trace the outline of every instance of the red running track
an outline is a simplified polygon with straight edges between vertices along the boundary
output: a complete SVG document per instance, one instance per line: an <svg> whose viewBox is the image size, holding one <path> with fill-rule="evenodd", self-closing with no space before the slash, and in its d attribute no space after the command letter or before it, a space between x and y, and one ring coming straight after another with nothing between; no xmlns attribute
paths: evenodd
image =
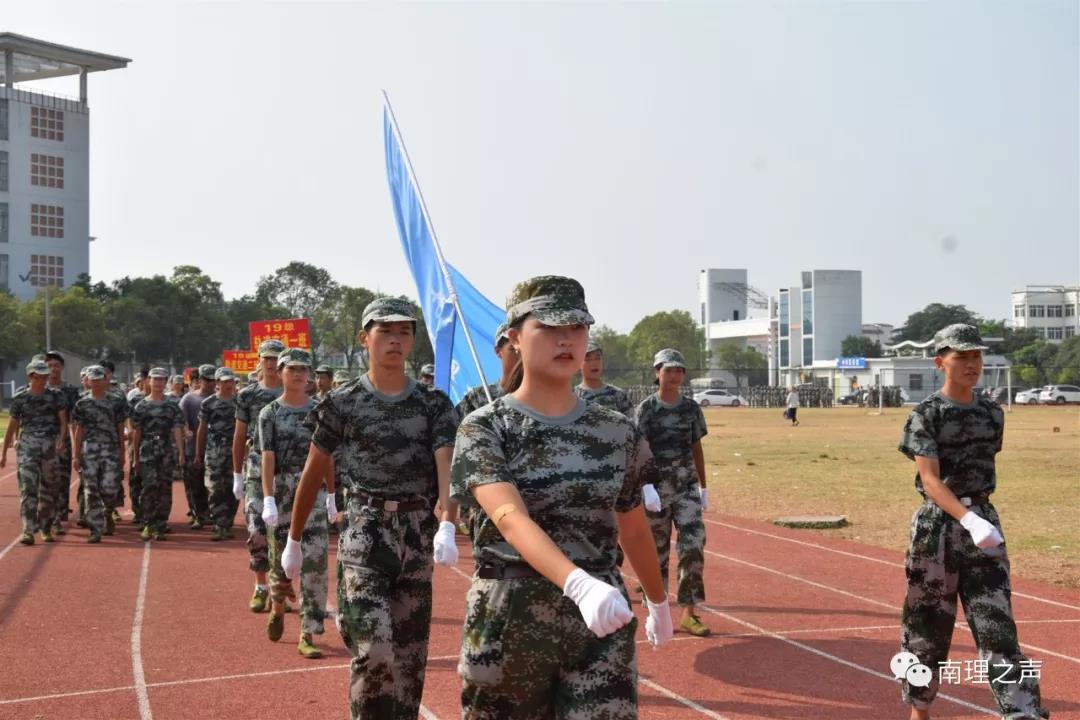
<svg viewBox="0 0 1080 720"><path fill-rule="evenodd" d="M5 659L0 681L0 718L152 718L347 717L347 655L331 622L320 643L326 657L309 662L295 652L298 616L287 615L285 638L274 644L265 637L265 617L247 611L253 581L242 539L212 544L206 531L187 531L182 485L174 485L174 532L166 543L141 543L128 515L115 536L96 546L86 545L87 531L75 529L52 545L19 546L18 492L11 468L0 473L0 645ZM640 637L641 718L830 718L870 720L907 717L887 664L898 648L899 608L904 589L901 554L707 512L707 603L701 615L715 633L704 640L679 633L671 644L654 651ZM1015 579L1014 607L1027 657L1041 661L1043 699L1056 720L1080 717L1080 592ZM460 543L463 558L458 568L435 570L435 608L423 713L424 718L460 717L456 660L471 562L466 544ZM938 718L983 718L995 716L988 687L969 683L944 686L934 711ZM976 656L962 617L957 626L951 659L963 662Z"/></svg>

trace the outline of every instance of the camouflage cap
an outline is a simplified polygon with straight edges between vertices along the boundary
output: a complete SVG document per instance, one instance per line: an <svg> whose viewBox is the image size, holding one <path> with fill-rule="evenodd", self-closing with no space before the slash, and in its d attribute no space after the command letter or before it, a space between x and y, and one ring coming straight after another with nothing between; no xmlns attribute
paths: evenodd
<svg viewBox="0 0 1080 720"><path fill-rule="evenodd" d="M232 369L224 366L216 369L214 375L214 379L219 382L228 381L235 381L236 377Z"/></svg>
<svg viewBox="0 0 1080 720"><path fill-rule="evenodd" d="M201 364L198 369L198 377L201 379L211 380L215 379L216 366L209 364Z"/></svg>
<svg viewBox="0 0 1080 720"><path fill-rule="evenodd" d="M179 384L183 385L185 382L183 375L177 374L171 377L168 384Z"/></svg>
<svg viewBox="0 0 1080 720"><path fill-rule="evenodd" d="M312 364L311 355L309 352L300 348L287 348L281 352L278 356L277 366L279 370L288 367L305 367L310 368Z"/></svg>
<svg viewBox="0 0 1080 720"><path fill-rule="evenodd" d="M654 357L653 364L654 369L665 367L673 367L686 368L685 359L681 352L672 348L666 348L657 352Z"/></svg>
<svg viewBox="0 0 1080 720"><path fill-rule="evenodd" d="M435 373L435 368L433 364L428 363L422 366L420 370L420 376L430 376L434 377Z"/></svg>
<svg viewBox="0 0 1080 720"><path fill-rule="evenodd" d="M511 326L530 314L543 324L551 326L561 326L581 324L591 325L594 321L587 308L583 288L579 282L571 278L558 276L540 276L518 283L513 289L506 302L507 313L506 324Z"/></svg>
<svg viewBox="0 0 1080 720"><path fill-rule="evenodd" d="M366 306L362 315L362 327L367 328L371 322L402 322L407 321L416 322L415 312L410 302L402 298L384 297L373 301Z"/></svg>
<svg viewBox="0 0 1080 720"><path fill-rule="evenodd" d="M27 375L49 375L50 373L49 367L43 359L32 359L26 367L26 371Z"/></svg>
<svg viewBox="0 0 1080 720"><path fill-rule="evenodd" d="M593 338L589 338L588 343L586 349L586 354L594 352L598 352L603 353L603 349L599 342Z"/></svg>
<svg viewBox="0 0 1080 720"><path fill-rule="evenodd" d="M325 364L321 364L315 369L315 373L318 374L332 375L333 371L331 367Z"/></svg>
<svg viewBox="0 0 1080 720"><path fill-rule="evenodd" d="M258 375L257 371L253 371L248 373L247 378L248 383L258 382Z"/></svg>
<svg viewBox="0 0 1080 720"><path fill-rule="evenodd" d="M260 358L269 357L278 357L282 351L286 350L284 343L277 339L273 338L263 341L259 346L258 352Z"/></svg>
<svg viewBox="0 0 1080 720"><path fill-rule="evenodd" d="M508 332L508 325L505 321L496 328L494 339L494 346L497 351L503 343L509 341Z"/></svg>
<svg viewBox="0 0 1080 720"><path fill-rule="evenodd" d="M984 351L990 349L982 344L982 340L977 328L967 324L958 323L947 326L936 333L933 340L935 353L939 353L947 349L959 352L977 350Z"/></svg>
<svg viewBox="0 0 1080 720"><path fill-rule="evenodd" d="M347 371L341 370L335 372L333 377L333 381L337 383L343 383L350 382L351 378Z"/></svg>
<svg viewBox="0 0 1080 720"><path fill-rule="evenodd" d="M92 365L84 368L83 373L89 380L102 380L106 379L107 375L106 369L102 366L98 365Z"/></svg>
<svg viewBox="0 0 1080 720"><path fill-rule="evenodd" d="M55 350L47 350L44 354L44 358L46 361L51 360L58 360L63 366L65 363L65 359L61 353Z"/></svg>
<svg viewBox="0 0 1080 720"><path fill-rule="evenodd" d="M166 369L159 367L155 367L150 370L148 374L149 378L153 379L157 378L168 379L169 377L168 371Z"/></svg>

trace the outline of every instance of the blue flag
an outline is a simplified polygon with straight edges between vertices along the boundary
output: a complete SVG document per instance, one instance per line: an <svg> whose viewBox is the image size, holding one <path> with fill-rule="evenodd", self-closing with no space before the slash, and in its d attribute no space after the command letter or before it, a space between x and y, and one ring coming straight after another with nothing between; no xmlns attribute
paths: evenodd
<svg viewBox="0 0 1080 720"><path fill-rule="evenodd" d="M481 384L481 377L467 343L464 326L454 309L446 276L450 278L488 383L496 382L501 374L501 364L494 352L494 338L497 327L505 318L505 311L482 295L453 267L447 264L447 274L441 268L430 221L425 212L418 187L411 173L405 151L388 108L384 108L384 135L388 182L397 227L405 255L413 276L435 358L435 382L456 404L470 388Z"/></svg>

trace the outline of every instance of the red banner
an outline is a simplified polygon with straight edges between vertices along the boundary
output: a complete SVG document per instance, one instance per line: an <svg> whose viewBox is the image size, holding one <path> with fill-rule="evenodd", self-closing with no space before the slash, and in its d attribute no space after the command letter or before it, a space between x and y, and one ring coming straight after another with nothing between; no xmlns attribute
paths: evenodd
<svg viewBox="0 0 1080 720"><path fill-rule="evenodd" d="M251 349L256 352L260 344L269 339L277 339L284 343L286 347L311 350L310 321L306 319L295 319L255 321L249 323L249 333L251 341Z"/></svg>
<svg viewBox="0 0 1080 720"><path fill-rule="evenodd" d="M259 359L257 351L224 350L223 353L223 365L230 368L237 374L245 377L249 373L258 369L259 365Z"/></svg>

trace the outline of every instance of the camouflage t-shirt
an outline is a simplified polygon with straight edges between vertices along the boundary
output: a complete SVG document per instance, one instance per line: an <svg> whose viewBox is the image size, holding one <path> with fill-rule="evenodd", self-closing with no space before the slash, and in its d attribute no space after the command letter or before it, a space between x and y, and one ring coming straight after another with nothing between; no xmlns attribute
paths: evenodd
<svg viewBox="0 0 1080 720"><path fill-rule="evenodd" d="M898 450L912 460L917 456L937 458L940 466L940 478L958 497L992 493L996 487L995 455L1002 449L1004 413L998 405L978 395L970 405L963 405L947 398L940 392L935 392L918 404L911 412L906 421ZM915 473L916 490L925 495L921 477Z"/></svg>
<svg viewBox="0 0 1080 720"><path fill-rule="evenodd" d="M456 407L458 415L459 421L464 419L468 414L490 403L489 402L482 386L476 386L468 390ZM497 383L488 384L488 389L491 395L492 401L502 396L503 392L501 386Z"/></svg>
<svg viewBox="0 0 1080 720"><path fill-rule="evenodd" d="M106 398L114 405L115 411L121 417L121 421L128 419L134 411L134 406L129 405L126 397L119 389L110 387L106 394Z"/></svg>
<svg viewBox="0 0 1080 720"><path fill-rule="evenodd" d="M692 446L707 434L707 427L702 410L696 403L685 397L680 397L678 402L673 405L668 405L660 400L659 395L654 393L639 404L635 411L633 420L651 448L652 454L658 461L667 462L692 459Z"/></svg>
<svg viewBox="0 0 1080 720"><path fill-rule="evenodd" d="M19 391L13 397L9 408L10 418L19 420L19 432L29 437L56 438L60 428L60 411L67 411L67 403L63 394L47 387L42 393L36 395L31 393L28 388Z"/></svg>
<svg viewBox="0 0 1080 720"><path fill-rule="evenodd" d="M592 402L616 411L628 417L632 415L633 409L628 394L620 388L606 383L599 389L592 389L580 383L574 389L576 395L588 402Z"/></svg>
<svg viewBox="0 0 1080 720"><path fill-rule="evenodd" d="M570 560L588 570L599 571L615 567L618 535L615 512L629 512L641 502L641 470L651 453L628 418L604 407L581 400L570 414L558 418L541 415L511 396L505 396L471 414L458 430L452 467L451 496L463 506L479 507L471 491L479 485L508 482L518 490L532 518L552 539ZM474 556L480 564L499 565L523 562L519 553L505 539L481 509L474 516Z"/></svg>
<svg viewBox="0 0 1080 720"><path fill-rule="evenodd" d="M61 384L56 386L50 385L48 387L49 389L60 392L64 396L66 408L70 413L73 409L81 394L81 389L63 381Z"/></svg>
<svg viewBox="0 0 1080 720"><path fill-rule="evenodd" d="M235 421L246 423L246 436L252 445L252 452L261 453L258 437L258 419L262 409L282 394L283 390L281 386L272 389L265 387L258 383L254 383L245 387L237 394L235 402Z"/></svg>
<svg viewBox="0 0 1080 720"><path fill-rule="evenodd" d="M335 458L337 475L346 477L350 489L372 496L389 499L423 498L434 504L439 496L434 454L437 449L453 446L457 425L456 413L447 395L440 390L428 387L411 380L400 394L389 397L376 389L364 374L357 380L333 391L317 407L314 414L316 425L312 440L316 447Z"/></svg>
<svg viewBox="0 0 1080 720"><path fill-rule="evenodd" d="M214 394L203 400L200 406L199 421L207 424L206 453L211 454L225 448L231 448L235 426L235 413L236 409L235 396L226 400Z"/></svg>
<svg viewBox="0 0 1080 720"><path fill-rule="evenodd" d="M126 415L117 412L118 405L107 395L97 400L91 395L87 395L78 399L72 414L72 421L83 428L84 441L117 446L119 441L118 427L124 422Z"/></svg>
<svg viewBox="0 0 1080 720"><path fill-rule="evenodd" d="M142 438L144 443L150 438L171 439L173 428L184 427L184 418L177 402L171 401L166 397L163 401L156 402L147 397L137 405L131 417L133 426L142 432Z"/></svg>
<svg viewBox="0 0 1080 720"><path fill-rule="evenodd" d="M262 452L274 452L275 475L298 474L302 471L307 458L311 437L310 425L305 421L315 406L310 398L301 406L295 407L288 405L279 397L262 409L259 416L259 439Z"/></svg>

